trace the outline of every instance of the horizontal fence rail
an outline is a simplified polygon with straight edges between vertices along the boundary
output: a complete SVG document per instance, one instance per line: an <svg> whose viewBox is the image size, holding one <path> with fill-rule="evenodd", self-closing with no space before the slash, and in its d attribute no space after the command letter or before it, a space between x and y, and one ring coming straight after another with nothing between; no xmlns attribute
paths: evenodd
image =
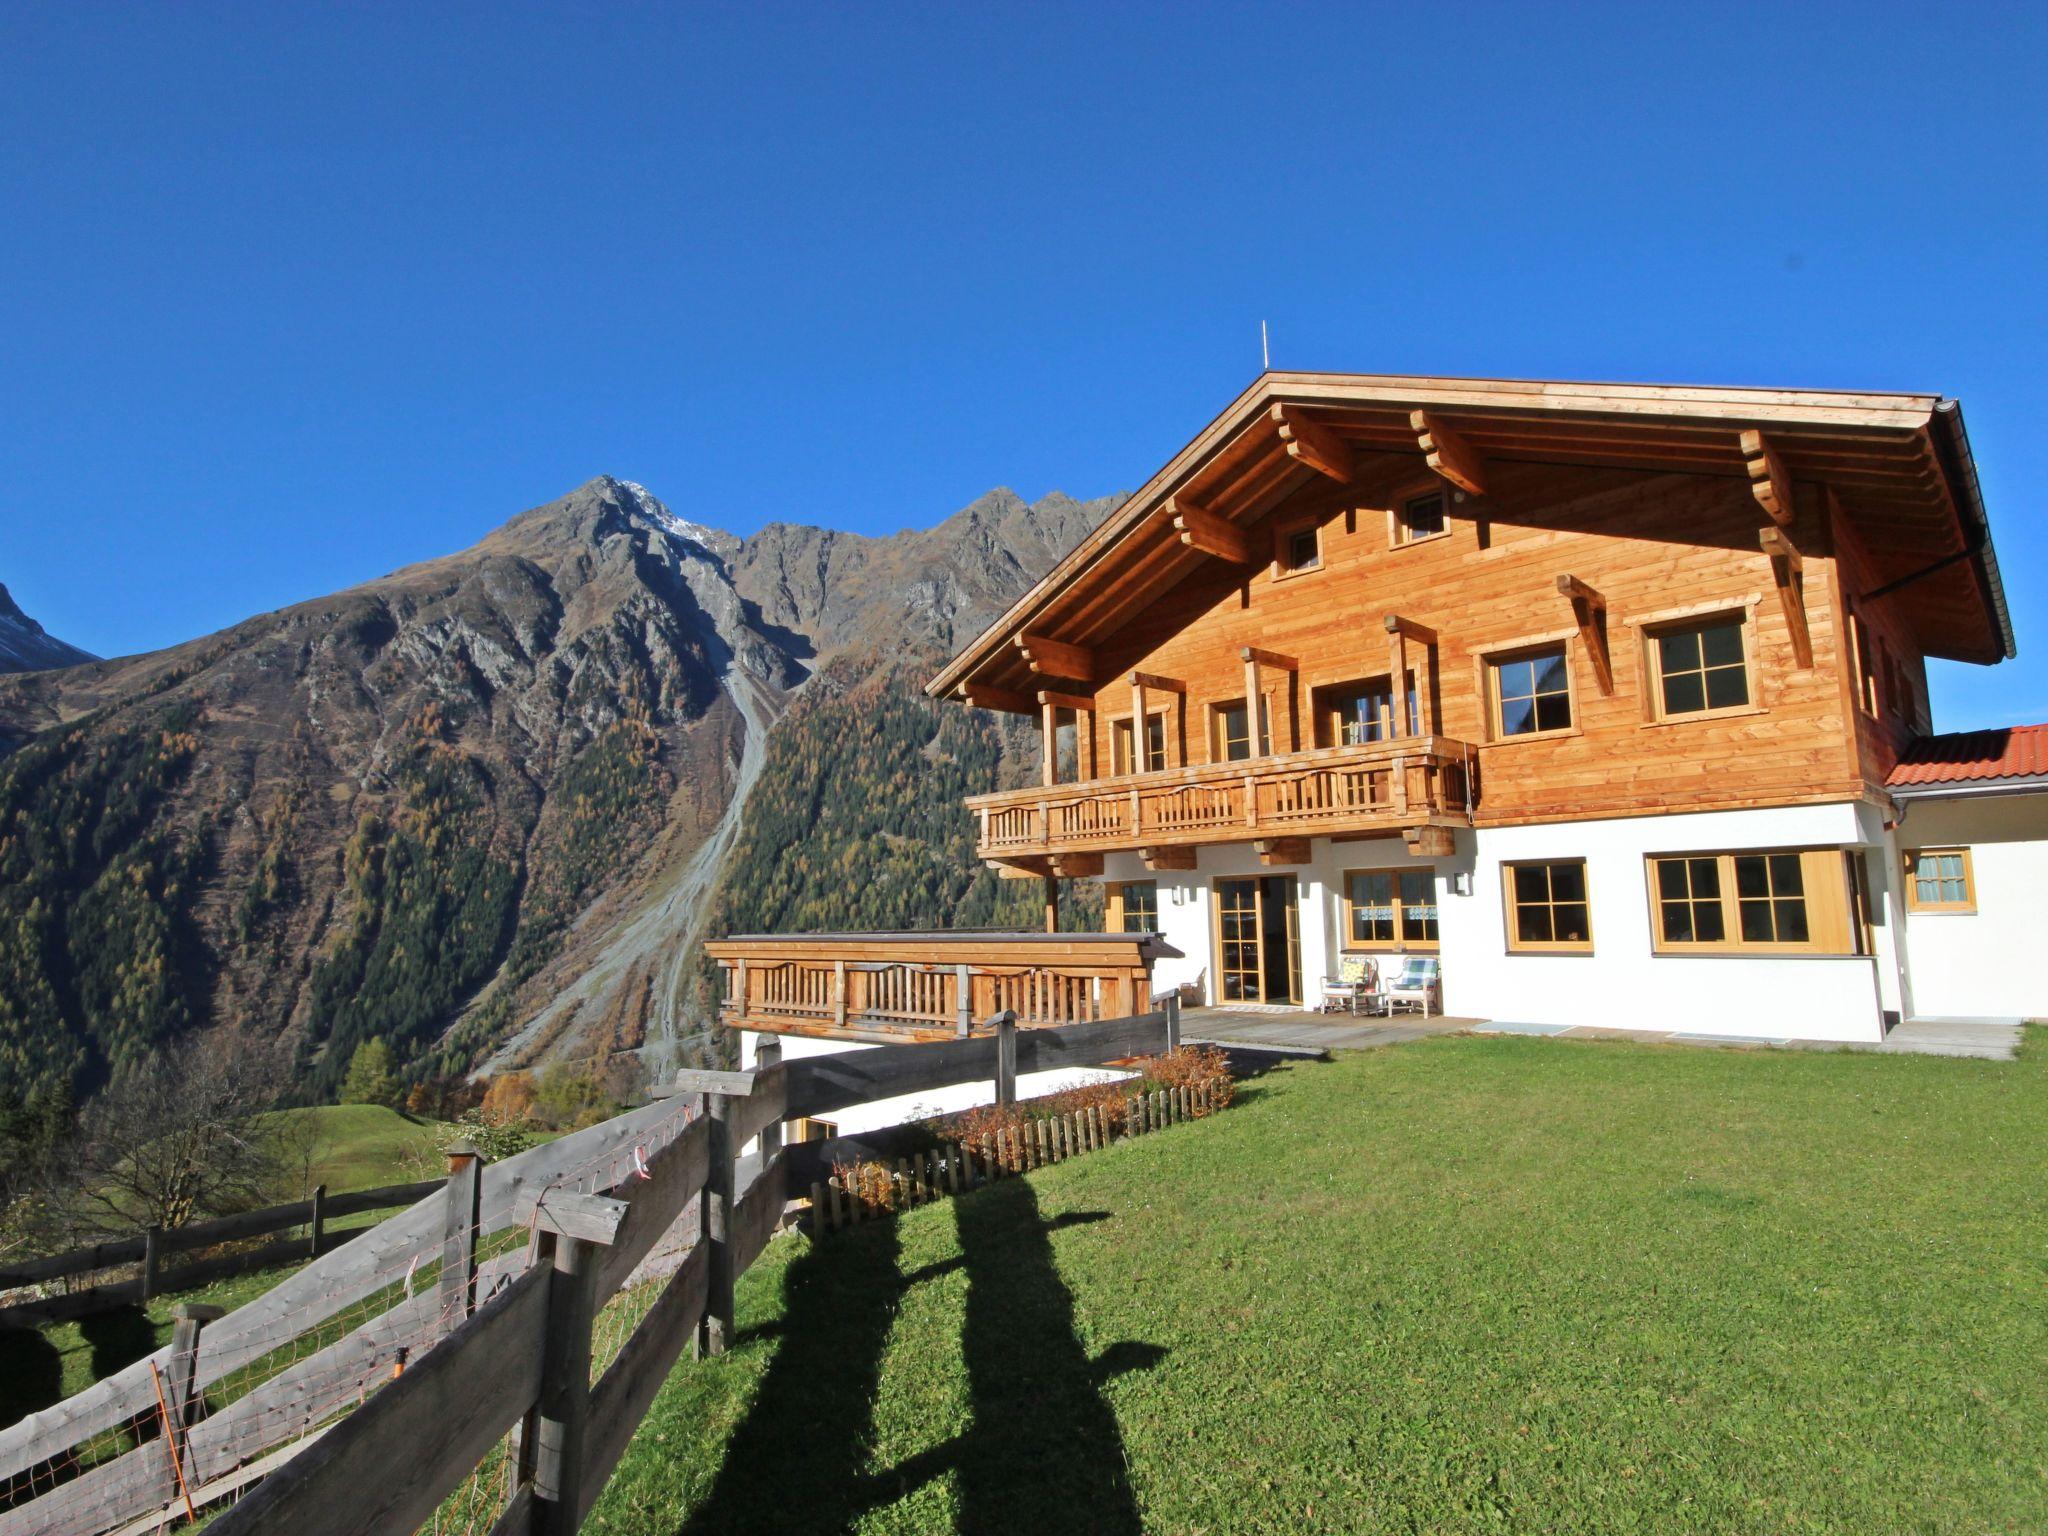
<svg viewBox="0 0 2048 1536"><path fill-rule="evenodd" d="M779 1062L774 1041L749 1073L682 1073L671 1097L489 1167L469 1157L430 1196L225 1318L183 1308L171 1346L0 1434L0 1475L31 1479L31 1493L0 1513L0 1536L94 1536L150 1528L234 1493L241 1499L212 1523L222 1533L288 1530L295 1536L416 1532L463 1491L487 1505L484 1527L495 1533L572 1532L582 1523L664 1380L690 1342L717 1354L731 1337L733 1281L760 1255L783 1218L804 1160L782 1142L784 1121L977 1079L993 1081L998 1102L1013 1102L1018 1073L1103 1064L1168 1050L1178 1041L1178 1009L1051 1029L1028 1030L1003 1013L966 1038ZM609 1300L629 1294L646 1300L615 1349L593 1353L593 1325ZM220 1384L263 1349L287 1358L224 1396ZM112 1449L89 1462L80 1453L97 1440Z"/></svg>
<svg viewBox="0 0 2048 1536"><path fill-rule="evenodd" d="M329 1220L412 1204L442 1189L440 1179L328 1195L323 1185L312 1198L109 1240L0 1268L0 1293L134 1264L140 1268L136 1277L0 1306L0 1326L27 1325L71 1318L151 1299L163 1291L189 1288L212 1280L326 1252L360 1234L355 1230L331 1234L325 1227ZM167 1270L160 1266L165 1255L214 1247L302 1227L311 1228L307 1239L281 1242Z"/></svg>
<svg viewBox="0 0 2048 1536"><path fill-rule="evenodd" d="M969 797L966 804L980 819L979 853L985 857L1127 849L1145 846L1239 841L1264 835L1315 835L1405 828L1417 824L1469 824L1472 806L1471 747L1460 741L1430 735Z"/></svg>

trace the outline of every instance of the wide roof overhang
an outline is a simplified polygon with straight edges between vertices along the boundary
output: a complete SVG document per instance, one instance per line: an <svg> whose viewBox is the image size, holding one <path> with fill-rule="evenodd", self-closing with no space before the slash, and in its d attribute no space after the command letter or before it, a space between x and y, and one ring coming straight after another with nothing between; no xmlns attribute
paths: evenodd
<svg viewBox="0 0 2048 1536"><path fill-rule="evenodd" d="M1025 697L1047 684L1044 648L1034 669L1027 638L1085 650L1127 622L1133 607L1162 593L1282 504L1324 495L1335 505L1432 469L1456 485L1471 481L1492 464L1533 463L1718 476L1749 483L1767 509L1775 481L1825 486L1875 562L1875 577L1857 597L1901 596L1905 621L1929 656L1991 664L2016 652L1972 455L1957 402L1937 395L1267 372L926 685L933 696ZM1511 523L1511 506L1492 514Z"/></svg>

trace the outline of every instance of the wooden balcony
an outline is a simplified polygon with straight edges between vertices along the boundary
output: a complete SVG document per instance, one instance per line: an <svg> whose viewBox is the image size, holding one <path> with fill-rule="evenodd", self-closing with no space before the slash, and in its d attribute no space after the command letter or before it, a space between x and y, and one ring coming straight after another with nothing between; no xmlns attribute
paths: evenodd
<svg viewBox="0 0 2048 1536"><path fill-rule="evenodd" d="M1180 953L1153 934L1052 934L954 929L950 931L734 936L705 945L723 972L719 1019L728 1026L770 1032L883 1043L968 1037L1000 1011L1014 1011L1023 1027L1050 1027L1129 1017L1149 1010L1151 962Z"/></svg>
<svg viewBox="0 0 2048 1536"><path fill-rule="evenodd" d="M1477 756L1467 744L1435 735L1354 745L970 797L967 804L980 818L979 852L984 858L1025 867L1064 855L1378 832L1415 834L1470 825L1470 766Z"/></svg>

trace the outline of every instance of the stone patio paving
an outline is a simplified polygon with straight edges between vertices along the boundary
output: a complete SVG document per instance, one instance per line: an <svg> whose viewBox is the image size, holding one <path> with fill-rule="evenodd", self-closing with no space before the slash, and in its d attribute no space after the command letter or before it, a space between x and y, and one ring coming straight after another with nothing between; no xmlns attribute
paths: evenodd
<svg viewBox="0 0 2048 1536"><path fill-rule="evenodd" d="M1437 1016L1426 1019L1410 1012L1389 1017L1332 1014L1279 1008L1226 1006L1189 1009L1183 1017L1184 1039L1267 1050L1319 1052L1372 1048L1462 1031L1746 1048L1836 1049L2009 1060L2015 1057L2024 1027L2020 1020L1909 1020L1893 1028L1882 1043L1851 1043L1803 1039L1794 1035L1766 1038L1668 1030L1630 1030Z"/></svg>

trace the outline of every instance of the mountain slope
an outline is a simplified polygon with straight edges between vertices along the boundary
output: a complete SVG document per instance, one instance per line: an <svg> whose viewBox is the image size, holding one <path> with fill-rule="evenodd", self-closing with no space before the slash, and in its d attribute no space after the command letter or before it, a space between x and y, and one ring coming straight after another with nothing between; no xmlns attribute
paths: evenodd
<svg viewBox="0 0 2048 1536"><path fill-rule="evenodd" d="M293 1050L309 1096L331 1092L359 1040L384 1037L415 1076L652 1043L667 1061L708 1012L694 947L714 917L713 893L742 874L791 855L746 830L750 788L780 806L805 752L775 745L793 693L814 688L835 700L862 686L910 701L920 669L996 611L1113 505L992 493L936 528L876 540L779 524L745 540L681 521L638 485L602 478L513 520L474 547L156 654L0 679L0 733L25 746L0 762L0 1100L59 1079L85 1089L180 1029L233 1027ZM859 772L913 777L935 806L1024 771L1023 737L988 717L948 710L975 742L956 751L965 776L926 773L939 726L897 733ZM929 908L935 922L990 905L956 890ZM806 707L789 730L844 732L845 721ZM719 913L752 910L720 896Z"/></svg>
<svg viewBox="0 0 2048 1536"><path fill-rule="evenodd" d="M20 609L4 584L0 584L0 674L66 667L97 659L89 653L49 635L39 624Z"/></svg>

